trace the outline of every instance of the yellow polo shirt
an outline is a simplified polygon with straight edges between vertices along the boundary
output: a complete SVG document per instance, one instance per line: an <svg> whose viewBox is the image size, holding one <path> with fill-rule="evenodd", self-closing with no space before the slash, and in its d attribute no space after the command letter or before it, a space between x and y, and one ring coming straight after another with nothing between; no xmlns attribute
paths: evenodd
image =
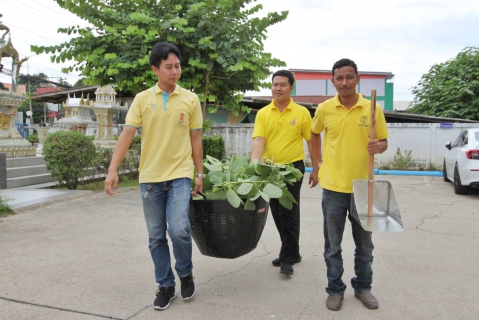
<svg viewBox="0 0 479 320"><path fill-rule="evenodd" d="M312 117L306 108L295 103L291 100L287 107L281 113L275 105L274 99L270 104L259 110L255 119L253 138L258 137L265 137L266 143L262 157L273 161L278 164L284 164L301 160L305 157L303 145L303 138L310 141Z"/></svg>
<svg viewBox="0 0 479 320"><path fill-rule="evenodd" d="M193 178L194 170L190 134L190 130L201 130L203 122L202 113L199 100L197 95L177 85L174 91L168 96L157 85L137 94L127 114L125 124L137 128L142 127L141 150L139 183L160 182L181 178Z"/></svg>
<svg viewBox="0 0 479 320"><path fill-rule="evenodd" d="M318 106L313 119L312 130L316 135L325 130L324 140L323 163L319 172L319 177L320 185L325 189L338 192L347 193L352 193L353 180L360 180L368 178L369 163L369 155L367 151L367 145L369 141L370 125L370 100L365 99L362 95L358 94L358 100L355 106L349 110L341 104L338 95L333 98L326 101ZM375 114L376 124L376 138L380 140L388 138L388 133L387 126L383 112L379 104L377 105Z"/></svg>

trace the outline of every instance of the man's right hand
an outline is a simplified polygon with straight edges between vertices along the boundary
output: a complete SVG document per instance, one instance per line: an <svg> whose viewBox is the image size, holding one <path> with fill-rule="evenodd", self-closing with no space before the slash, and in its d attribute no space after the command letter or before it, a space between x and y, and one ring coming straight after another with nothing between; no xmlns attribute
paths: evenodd
<svg viewBox="0 0 479 320"><path fill-rule="evenodd" d="M313 170L310 175L309 178L309 182L310 188L312 188L314 187L318 184L319 180L318 176L318 172L317 170Z"/></svg>
<svg viewBox="0 0 479 320"><path fill-rule="evenodd" d="M119 180L117 172L116 171L112 173L109 172L105 180L104 187L105 190L108 195L113 196L113 193L116 192Z"/></svg>

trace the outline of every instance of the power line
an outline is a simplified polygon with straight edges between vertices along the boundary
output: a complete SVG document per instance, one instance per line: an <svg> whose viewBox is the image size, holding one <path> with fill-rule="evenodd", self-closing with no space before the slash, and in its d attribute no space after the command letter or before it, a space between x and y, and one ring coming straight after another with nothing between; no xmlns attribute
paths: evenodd
<svg viewBox="0 0 479 320"><path fill-rule="evenodd" d="M61 43L56 41L42 36L37 34L23 29L11 24L10 22L9 25L25 32L30 33L34 35L45 39L56 43L58 44L62 44Z"/></svg>
<svg viewBox="0 0 479 320"><path fill-rule="evenodd" d="M45 16L48 20L50 22L60 21L61 22L66 24L70 24L63 21L57 20L59 19L53 20L49 20L52 18L49 15L44 13L43 11L36 9L37 12L30 11L28 8L23 8L19 6L18 5L18 4L13 3L7 0L4 0L5 2L10 3L10 4L28 12L35 14L33 15L38 15L38 13L40 13ZM61 27L62 27L62 25L57 23L56 24ZM23 2L22 5L24 5Z"/></svg>

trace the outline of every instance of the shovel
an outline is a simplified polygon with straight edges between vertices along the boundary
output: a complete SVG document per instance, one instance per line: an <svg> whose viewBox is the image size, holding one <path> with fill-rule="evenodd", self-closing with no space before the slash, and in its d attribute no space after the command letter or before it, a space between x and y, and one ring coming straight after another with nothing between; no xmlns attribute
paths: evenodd
<svg viewBox="0 0 479 320"><path fill-rule="evenodd" d="M352 209L352 215L361 225L367 231L399 232L404 230L398 206L394 194L391 183L386 180L374 180L374 156L372 153L369 157L369 165L368 180L353 180L353 195L351 200L356 207L356 212ZM370 140L375 139L375 121L376 99L376 90L372 90L371 95L370 137Z"/></svg>

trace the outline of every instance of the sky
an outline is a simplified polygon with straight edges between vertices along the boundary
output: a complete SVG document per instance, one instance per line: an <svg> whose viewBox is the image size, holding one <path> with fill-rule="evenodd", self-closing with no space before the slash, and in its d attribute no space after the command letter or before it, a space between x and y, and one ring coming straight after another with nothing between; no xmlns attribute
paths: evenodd
<svg viewBox="0 0 479 320"><path fill-rule="evenodd" d="M289 11L288 19L269 28L265 45L265 51L286 62L287 68L298 69L329 70L336 61L342 58L349 58L355 61L360 71L392 72L394 76L394 100L409 101L413 99L411 89L434 64L441 63L453 58L467 46L479 47L479 0L456 2L448 0L354 0L332 1L308 0L257 0L263 7L259 14L264 16L269 12ZM68 36L56 32L58 28L87 24L71 13L60 8L56 2L51 0L0 0L0 13L4 15L0 20L10 28L13 44L22 57L32 56L22 67L21 73L45 73L54 81L61 77L73 84L80 78L79 74L63 74L60 70L62 65L51 63L48 55L44 54L37 56L30 51L30 45L57 45L68 40ZM4 58L3 63L7 69L11 69L10 61ZM0 82L11 82L6 76L0 75Z"/></svg>

